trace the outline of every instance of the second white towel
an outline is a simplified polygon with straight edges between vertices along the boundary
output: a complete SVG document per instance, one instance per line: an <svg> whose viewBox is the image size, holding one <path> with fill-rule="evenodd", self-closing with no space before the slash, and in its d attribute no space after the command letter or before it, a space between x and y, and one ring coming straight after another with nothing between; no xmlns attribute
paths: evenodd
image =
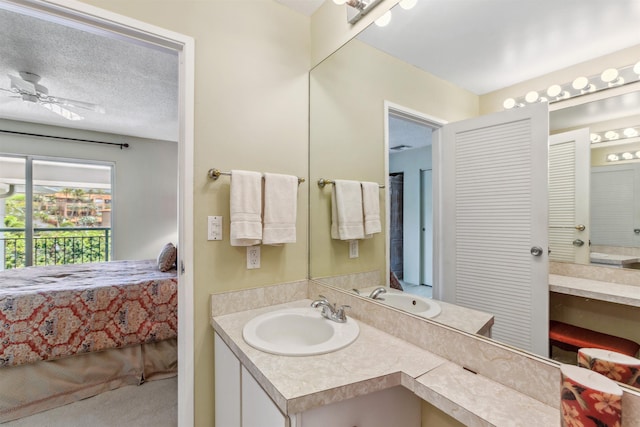
<svg viewBox="0 0 640 427"><path fill-rule="evenodd" d="M295 176L269 173L265 173L263 235L262 240L263 244L274 245L278 245L286 243L296 243L296 238L297 199L298 187L298 178Z"/></svg>
<svg viewBox="0 0 640 427"><path fill-rule="evenodd" d="M381 232L380 210L379 199L379 184L372 182L362 182L363 215L364 219L364 232L366 237L370 238L373 234Z"/></svg>

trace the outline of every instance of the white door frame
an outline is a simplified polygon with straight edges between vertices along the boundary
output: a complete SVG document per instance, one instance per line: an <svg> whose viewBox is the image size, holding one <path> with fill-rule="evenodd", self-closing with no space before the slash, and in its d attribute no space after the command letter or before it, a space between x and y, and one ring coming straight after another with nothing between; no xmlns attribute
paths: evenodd
<svg viewBox="0 0 640 427"><path fill-rule="evenodd" d="M386 235L385 250L385 284L389 287L390 271L390 187L388 179L389 175L389 114L392 112L411 118L437 129L448 123L446 120L420 112L390 101L385 100L383 113L384 121L384 173L385 187L388 191L385 191L385 231Z"/></svg>
<svg viewBox="0 0 640 427"><path fill-rule="evenodd" d="M95 31L106 36L133 38L145 43L157 45L176 51L179 56L179 110L178 163L178 247L180 248L178 266L178 426L191 426L194 422L194 342L193 295L194 291L193 272L193 178L195 54L194 38L180 34L73 0L1 0L4 6L20 8L21 14L26 10L36 16L45 16L51 20L75 21L84 28L89 25Z"/></svg>

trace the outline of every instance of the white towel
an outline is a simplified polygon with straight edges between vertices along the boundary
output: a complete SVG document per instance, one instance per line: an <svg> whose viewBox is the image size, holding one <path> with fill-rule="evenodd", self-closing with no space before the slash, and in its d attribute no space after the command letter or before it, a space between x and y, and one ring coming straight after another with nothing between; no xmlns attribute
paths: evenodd
<svg viewBox="0 0 640 427"><path fill-rule="evenodd" d="M361 182L362 190L363 207L364 229L365 237L370 238L373 234L381 232L380 212L379 201L379 184L372 182Z"/></svg>
<svg viewBox="0 0 640 427"><path fill-rule="evenodd" d="M332 217L331 236L333 239L346 240L364 239L364 230L362 200L362 192L360 182L356 181L340 180L335 180L332 191Z"/></svg>
<svg viewBox="0 0 640 427"><path fill-rule="evenodd" d="M232 246L250 246L260 244L262 237L262 176L259 172L232 170L231 175L230 198L230 241Z"/></svg>
<svg viewBox="0 0 640 427"><path fill-rule="evenodd" d="M296 238L297 199L298 187L298 178L295 176L269 173L265 173L263 235L262 244L275 245L287 243L296 243Z"/></svg>

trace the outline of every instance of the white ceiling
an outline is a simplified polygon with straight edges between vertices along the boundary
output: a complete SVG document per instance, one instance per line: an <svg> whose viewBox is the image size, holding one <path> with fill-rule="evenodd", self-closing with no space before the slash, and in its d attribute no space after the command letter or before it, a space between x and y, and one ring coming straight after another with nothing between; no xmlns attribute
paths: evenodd
<svg viewBox="0 0 640 427"><path fill-rule="evenodd" d="M11 88L8 74L17 75L21 70L41 75L40 84L48 88L49 95L97 104L106 109L104 114L77 108L68 108L86 118L79 121L67 120L38 105L10 97L10 93L0 90L0 117L10 119L155 139L177 141L178 133L178 54L160 48L115 38L108 38L94 33L2 9L0 5L0 88Z"/></svg>
<svg viewBox="0 0 640 427"><path fill-rule="evenodd" d="M391 23L385 27L369 26L358 38L404 61L477 94L483 94L628 47L640 44L640 0L418 0L418 4L411 10L404 10L397 6L393 8Z"/></svg>

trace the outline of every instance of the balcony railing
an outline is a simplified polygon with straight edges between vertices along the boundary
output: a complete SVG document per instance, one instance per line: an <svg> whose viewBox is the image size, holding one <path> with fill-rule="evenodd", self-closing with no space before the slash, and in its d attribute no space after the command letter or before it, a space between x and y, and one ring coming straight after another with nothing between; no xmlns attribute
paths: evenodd
<svg viewBox="0 0 640 427"><path fill-rule="evenodd" d="M101 262L109 260L111 243L110 228L106 227L70 227L68 228L34 228L32 246L33 260L27 260L25 246L27 244L25 236L25 229L13 228L0 228L0 262L5 269L17 268L27 266L37 266Z"/></svg>

